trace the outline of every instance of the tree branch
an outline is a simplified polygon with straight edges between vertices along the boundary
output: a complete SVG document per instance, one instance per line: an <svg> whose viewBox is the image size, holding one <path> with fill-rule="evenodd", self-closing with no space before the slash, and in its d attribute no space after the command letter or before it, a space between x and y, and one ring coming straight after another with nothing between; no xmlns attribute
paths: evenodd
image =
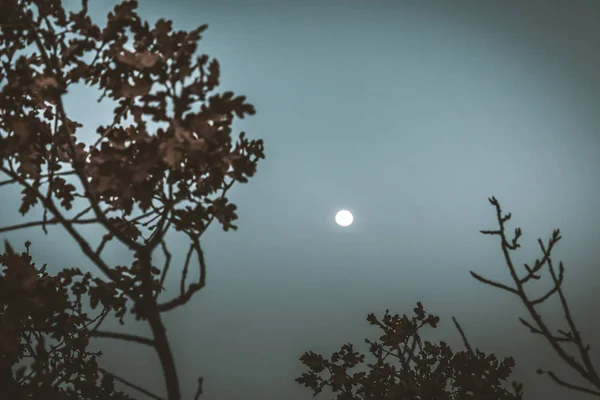
<svg viewBox="0 0 600 400"><path fill-rule="evenodd" d="M103 368L98 368L98 370L105 374L110 376L117 381L135 390L140 392L153 399L158 400L164 400L164 399L145 389L138 385L132 383L110 372L109 372Z"/></svg>
<svg viewBox="0 0 600 400"><path fill-rule="evenodd" d="M201 290L205 286L206 276L206 267L203 253L199 241L196 237L191 237L193 243L188 254L182 275L180 287L180 295L173 299L165 303L158 304L159 311L164 312L171 310L180 305L187 303L197 291ZM200 270L200 275L198 283L191 283L186 291L184 291L185 276L187 275L187 267L192 248L196 251L198 258L198 262Z"/></svg>
<svg viewBox="0 0 600 400"><path fill-rule="evenodd" d="M520 293L516 290L506 285L488 279L483 277L480 275L470 270L470 274L476 279L485 284L487 284L491 286L496 287L514 294L518 294Z"/></svg>
<svg viewBox="0 0 600 400"><path fill-rule="evenodd" d="M136 335L116 332L96 330L94 331L90 331L89 333L91 337L102 338L109 338L116 339L133 342L150 346L154 347L155 344L153 340L143 337Z"/></svg>
<svg viewBox="0 0 600 400"><path fill-rule="evenodd" d="M453 315L452 319L456 327L460 334L464 344L467 350L471 356L475 357L476 355L468 341L466 336L462 328L455 317Z"/></svg>
<svg viewBox="0 0 600 400"><path fill-rule="evenodd" d="M196 393L194 397L194 400L199 400L200 397L203 391L203 378L201 377L199 378L198 379L198 387Z"/></svg>
<svg viewBox="0 0 600 400"><path fill-rule="evenodd" d="M559 277L555 272L553 267L550 253L553 247L561 238L558 229L554 230L546 249L541 239L537 239L543 253L542 260L536 260L533 268L525 265L528 274L525 278L519 279L510 255L509 250L514 250L517 246L516 240L521 234L520 228L516 228L516 235L512 245L509 245L505 235L505 229L504 222L511 218L502 217L502 212L499 202L492 196L489 201L495 208L499 227L499 231L481 231L482 233L495 234L501 236L501 246L505 261L516 288L510 291L517 294L527 309L531 317L537 326L535 327L524 319L520 318L521 323L528 327L534 333L543 335L562 360L591 384L600 389L600 378L589 357L589 346L585 346L572 318L570 310L562 289L562 285L564 268L561 261L559 268ZM534 306L549 298L554 293L558 294L564 314L572 333L572 337L560 338L552 334L540 315L536 310ZM535 300L530 300L525 291L524 285L530 278L537 279L535 273L539 271L544 264L547 264L554 286L547 294ZM582 359L583 365L576 361L574 357L567 353L560 343L570 342L575 344ZM485 279L471 272L474 277L484 283L498 287L504 286Z"/></svg>
<svg viewBox="0 0 600 400"><path fill-rule="evenodd" d="M559 385L573 390L589 394L600 398L600 391L596 391L588 389L584 387L569 383L557 377L552 371L548 371L538 370L539 373L544 373L548 375L551 379Z"/></svg>
<svg viewBox="0 0 600 400"><path fill-rule="evenodd" d="M36 226L61 224L62 222L57 218L46 221L34 221L0 228L0 233L32 227ZM98 219L92 219L80 220L72 219L68 221L72 224L87 224L98 223Z"/></svg>
<svg viewBox="0 0 600 400"><path fill-rule="evenodd" d="M122 283L117 273L113 270L93 251L88 243L73 226L71 222L64 217L54 204L54 202L45 198L39 191L35 189L27 182L23 178L2 166L0 166L0 170L21 183L21 185L33 191L42 204L50 210L54 216L67 231L76 241L85 255L126 294L135 301L137 297L136 295L132 293L131 289Z"/></svg>

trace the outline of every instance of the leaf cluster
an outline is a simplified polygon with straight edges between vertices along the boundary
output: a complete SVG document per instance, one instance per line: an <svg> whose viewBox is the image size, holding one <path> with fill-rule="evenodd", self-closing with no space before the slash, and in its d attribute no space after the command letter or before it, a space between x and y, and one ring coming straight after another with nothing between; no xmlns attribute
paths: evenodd
<svg viewBox="0 0 600 400"><path fill-rule="evenodd" d="M54 276L49 275L43 267L38 270L29 253L30 242L26 242L27 251L16 254L8 244L6 252L0 256L0 264L3 268L0 277L0 379L3 394L10 394L13 399L88 399L99 398L127 400L131 398L115 389L112 375L102 372L98 365L99 352L92 352L87 349L90 339L102 320L113 311L122 314L122 305L109 292L110 285L75 268L63 270ZM95 318L83 311L84 305L82 301L87 296L95 309L94 302L102 304L102 310Z"/></svg>
<svg viewBox="0 0 600 400"><path fill-rule="evenodd" d="M169 218L161 223L171 223L176 230L198 235L214 217L227 229L234 228L235 206L222 196L215 198L210 196L227 189L227 180L245 182L255 173L257 160L264 158L262 140L247 140L243 131L234 143L230 126L235 116L240 118L255 113L254 107L232 92L211 93L219 83L219 63L205 55L193 57L206 24L191 31L173 31L171 22L160 18L152 28L135 14L136 1L125 1L109 13L107 25L102 29L92 23L88 15L86 1L81 12L66 14L59 0L4 2L2 30L0 37L0 80L6 83L0 93L0 128L9 134L0 138L0 155L5 173L12 177L33 180L24 187L21 213L26 214L35 203L55 197L66 210L71 208L76 197L86 197L96 202L95 211L104 204L113 212L120 211L121 226L112 233L130 242L137 238L141 221L129 218L136 205L149 218L160 210L168 211ZM108 97L117 103L112 124L97 127L98 140L92 145L77 140L77 130L84 125L67 117L60 98L70 86L78 83L96 87L101 93L100 99ZM57 174L67 166L84 182L80 190ZM166 125L153 132L148 129L149 120ZM38 52L16 55L31 46L37 46ZM36 194L45 183L48 195L42 198ZM48 176L42 176L42 166L47 168ZM36 14L27 6L38 5ZM133 118L133 123L125 125L126 118ZM127 46L130 36L134 44Z"/></svg>
<svg viewBox="0 0 600 400"><path fill-rule="evenodd" d="M424 327L437 328L439 317L426 313L420 301L414 309L414 316L410 318L406 315L390 314L388 309L381 319L370 313L367 318L369 324L378 327L383 333L378 340L364 340L369 346L370 362L366 362L366 355L355 350L352 344L347 344L327 358L313 352L307 352L299 358L309 370L295 380L311 389L316 396L326 387L336 394L338 400L394 399L435 400L479 399L510 400L522 398L522 385L514 382L512 393L503 387L515 365L513 358L505 358L501 361L493 354L486 354L478 350L473 351L464 337L467 350L455 352L443 341L435 343L422 339L420 332Z"/></svg>

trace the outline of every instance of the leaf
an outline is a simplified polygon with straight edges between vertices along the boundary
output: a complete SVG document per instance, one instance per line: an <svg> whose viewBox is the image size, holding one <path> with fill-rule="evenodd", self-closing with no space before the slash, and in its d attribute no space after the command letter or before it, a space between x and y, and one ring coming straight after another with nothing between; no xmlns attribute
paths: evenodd
<svg viewBox="0 0 600 400"><path fill-rule="evenodd" d="M26 123L23 119L19 119L12 122L12 126L14 133L18 140L18 144L19 146L26 142L31 135L31 131L28 127Z"/></svg>
<svg viewBox="0 0 600 400"><path fill-rule="evenodd" d="M317 373L323 371L325 367L324 360L322 356L311 351L304 354L300 359L304 364L308 366L310 370Z"/></svg>
<svg viewBox="0 0 600 400"><path fill-rule="evenodd" d="M55 177L53 183L53 188L57 198L61 200L60 204L67 210L70 210L72 207L72 203L74 199L75 186L71 184L66 183L64 179L60 177Z"/></svg>
<svg viewBox="0 0 600 400"><path fill-rule="evenodd" d="M47 76L40 75L36 77L35 82L36 86L43 89L52 88L58 88L59 86L55 78Z"/></svg>
<svg viewBox="0 0 600 400"><path fill-rule="evenodd" d="M35 153L31 153L25 154L19 159L20 163L17 169L17 171L21 173L34 179L38 179L41 173L41 165L40 167L41 159L39 153Z"/></svg>
<svg viewBox="0 0 600 400"><path fill-rule="evenodd" d="M166 142L161 144L160 148L162 155L162 160L171 168L179 165L183 159L183 156L180 150L177 146L174 138L169 138Z"/></svg>
<svg viewBox="0 0 600 400"><path fill-rule="evenodd" d="M28 265L22 271L21 286L25 293L31 294L35 291L39 278L38 272L34 266Z"/></svg>
<svg viewBox="0 0 600 400"><path fill-rule="evenodd" d="M138 53L133 53L127 50L123 50L120 54L117 55L117 60L123 64L127 65L139 70L152 67L161 59L160 55L147 51L142 52Z"/></svg>
<svg viewBox="0 0 600 400"><path fill-rule="evenodd" d="M161 18L155 23L155 27L152 33L155 38L162 38L166 36L172 29L172 21L169 21Z"/></svg>
<svg viewBox="0 0 600 400"><path fill-rule="evenodd" d="M122 63L131 66L135 66L136 62L135 54L127 50L123 50L120 54L117 55L117 60Z"/></svg>
<svg viewBox="0 0 600 400"><path fill-rule="evenodd" d="M181 126L181 124L176 121L174 121L173 126L174 124L174 128L175 138L180 142L185 143L190 142L195 140L191 131Z"/></svg>
<svg viewBox="0 0 600 400"><path fill-rule="evenodd" d="M123 97L128 98L134 98L132 97L147 95L151 90L153 85L151 81L143 80L137 80L135 85L123 84L120 93Z"/></svg>
<svg viewBox="0 0 600 400"><path fill-rule="evenodd" d="M155 54L148 51L143 51L145 52L138 53L136 56L136 66L143 68L150 68L154 66L161 58L158 54Z"/></svg>
<svg viewBox="0 0 600 400"><path fill-rule="evenodd" d="M5 253L7 253L9 257L15 256L16 254L13 249L8 240L5 239L4 243L5 245Z"/></svg>
<svg viewBox="0 0 600 400"><path fill-rule="evenodd" d="M316 375L312 373L302 373L301 377L295 379L295 381L308 387L314 390L318 388L319 384Z"/></svg>

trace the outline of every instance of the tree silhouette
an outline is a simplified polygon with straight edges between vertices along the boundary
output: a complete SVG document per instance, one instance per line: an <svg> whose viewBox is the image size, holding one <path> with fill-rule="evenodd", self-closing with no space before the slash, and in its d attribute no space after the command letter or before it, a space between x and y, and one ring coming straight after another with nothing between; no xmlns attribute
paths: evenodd
<svg viewBox="0 0 600 400"><path fill-rule="evenodd" d="M462 335L466 351L455 352L443 341L437 344L421 339L420 330L426 327L436 328L440 318L426 312L419 301L412 317L391 315L387 309L382 319L378 319L374 314L368 314L367 321L384 332L376 342L366 339L373 362L365 364L365 355L355 351L352 344L347 344L327 358L313 352L307 352L299 358L309 369L295 380L311 389L315 396L327 387L341 400L387 399L392 400L439 400L470 399L509 400L522 398L522 385L513 381L513 394L501 386L509 377L515 364L513 358L506 358L500 362L494 354L487 355L477 349L473 350L456 319L452 319Z"/></svg>
<svg viewBox="0 0 600 400"><path fill-rule="evenodd" d="M20 255L6 242L0 278L0 388L14 398L67 399L130 398L114 389L113 380L118 380L154 398L161 398L98 367L98 354L87 350L90 339L100 337L127 341L154 348L162 367L168 400L181 399L180 385L162 314L187 303L206 284L206 268L200 238L214 219L226 230L235 229L236 207L225 197L235 182L245 183L255 173L258 160L264 157L262 140L249 140L243 132L234 140L231 126L234 118L254 114L254 107L232 92L214 93L219 83L219 63L205 55L196 56L197 44L206 25L187 31L174 31L170 20L160 19L152 27L136 14L137 1L125 1L115 6L102 29L93 23L88 15L87 0L83 0L81 12L66 12L59 0L7 0L0 2L0 143L1 171L7 178L0 185L20 185L22 196L19 212L24 216L38 205L43 209L43 219L0 228L1 233L32 227L62 226L103 276L68 267L54 276L32 263L29 241ZM112 122L96 129L97 137L93 144L85 144L78 135L84 125L68 116L62 98L76 83L98 88L101 100L116 102ZM190 244L181 270L179 294L164 300L164 283L171 266L171 255L164 236L171 231L187 236ZM153 335L149 338L100 329L106 317L116 317L123 324L127 314L147 323ZM106 244L115 240L131 251L134 261L129 265L108 265L103 254ZM84 238L80 227L95 223L106 232L96 246ZM200 279L188 284L187 277L191 262L197 264ZM158 251L163 253L166 261L162 266L153 265ZM201 378L196 399L201 394Z"/></svg>
<svg viewBox="0 0 600 400"><path fill-rule="evenodd" d="M485 278L471 271L471 275L479 281L486 284L514 294L521 300L528 312L533 322L520 317L519 321L533 333L543 336L562 361L577 373L595 389L592 389L570 383L558 377L554 372L538 369L538 374L546 374L555 382L561 386L577 391L600 397L600 378L589 356L590 346L585 344L575 323L562 288L564 276L564 265L560 260L557 272L550 253L561 238L559 229L555 229L546 247L540 238L538 242L543 255L541 259L536 259L532 267L528 264L524 264L525 275L520 278L510 253L520 247L518 240L522 233L520 228L515 228L515 235L511 241L507 239L505 224L511 217L511 212L503 216L500 204L494 196L488 200L495 207L499 227L496 231L482 230L481 233L488 235L496 235L500 237L503 255L515 287L508 286ZM553 294L557 296L567 324L568 330L557 329L555 334L537 311L536 307L552 298ZM543 295L533 298L525 292L525 286L528 282L541 279L540 271L546 265L552 282L552 287ZM579 360L571 354L572 350L566 349L565 344L574 347Z"/></svg>
<svg viewBox="0 0 600 400"><path fill-rule="evenodd" d="M513 381L513 392L509 392L501 386L508 378L515 364L513 358L505 358L501 364L493 354L487 355L477 350L473 351L461 327L454 317L453 320L462 337L466 350L455 353L443 341L438 345L420 339L419 330L428 325L435 329L440 318L432 315L426 316L421 303L417 303L414 317L391 315L387 310L381 322L371 313L367 318L368 323L379 327L384 333L377 342L367 339L374 362L364 365L365 355L354 351L352 344L344 345L328 359L313 352L307 352L299 358L309 369L295 381L312 389L314 396L327 387L337 394L337 399L404 399L436 400L447 399L518 399L523 397L522 385ZM520 322L536 334L543 336L560 358L572 369L579 373L592 388L585 387L568 382L558 377L554 372L538 369L538 374L546 374L556 383L572 390L600 397L600 378L589 356L590 346L585 344L574 321L562 288L564 273L563 263L559 262L557 274L550 254L556 243L561 239L559 229L555 230L547 245L537 239L544 257L536 259L532 267L524 263L525 275L520 277L509 253L520 247L518 241L523 231L516 227L514 239L508 241L505 230L505 224L511 217L510 213L503 216L501 206L494 196L488 200L495 207L499 229L479 231L487 235L498 235L501 239L501 247L514 287L487 279L471 271L471 275L481 282L517 295L525 306L533 322L520 318ZM557 294L569 330L558 329L555 334L535 308L553 296ZM540 272L545 265L548 269L552 286L544 295L533 298L526 293L524 285L532 280L541 280ZM572 355L565 345L573 345L579 359ZM363 371L351 372L357 367Z"/></svg>

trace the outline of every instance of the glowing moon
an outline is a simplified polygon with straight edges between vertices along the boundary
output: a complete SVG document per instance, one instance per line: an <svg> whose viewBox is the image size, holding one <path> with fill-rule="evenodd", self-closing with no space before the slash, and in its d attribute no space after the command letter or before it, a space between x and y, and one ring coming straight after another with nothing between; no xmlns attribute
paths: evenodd
<svg viewBox="0 0 600 400"><path fill-rule="evenodd" d="M335 217L335 221L339 226L346 227L352 224L354 219L352 214L350 211L346 210L341 210L336 213Z"/></svg>

